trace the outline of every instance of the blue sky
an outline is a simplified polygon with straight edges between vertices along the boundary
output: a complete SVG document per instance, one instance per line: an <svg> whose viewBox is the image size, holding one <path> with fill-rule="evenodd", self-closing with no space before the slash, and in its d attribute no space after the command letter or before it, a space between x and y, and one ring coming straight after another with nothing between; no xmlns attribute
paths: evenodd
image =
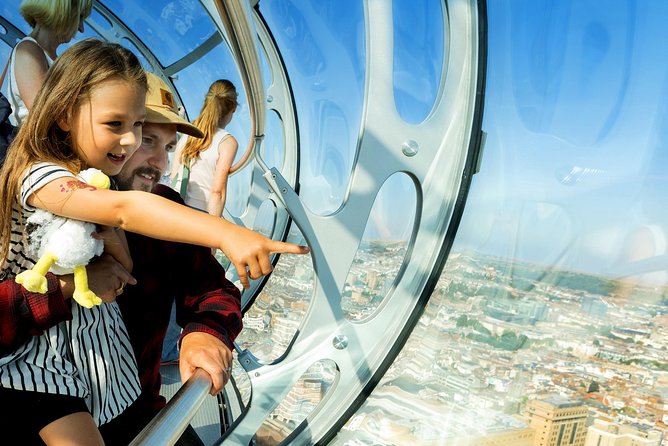
<svg viewBox="0 0 668 446"><path fill-rule="evenodd" d="M665 205L668 117L668 51L667 2L663 0L496 0L488 2L489 52L484 124L488 136L480 173L475 177L455 248L599 272L617 268L625 239L644 226L668 227ZM290 75L300 124L302 197L311 209L323 213L334 211L344 198L353 159L364 97L364 21L362 3L352 0L313 2L262 0L259 7L272 28ZM441 6L438 0L419 2L404 0L394 3L395 49L395 98L399 112L407 121L417 122L427 115L435 98L442 61L442 27L437 19ZM140 9L135 2L116 0L104 2L148 43L165 66L203 42L213 31L213 24L194 0L146 1ZM211 80L228 77L240 86L238 71L224 44L198 63L179 73L175 82L192 119L199 111L201 100ZM390 183L377 200L381 224L370 226L368 237L404 238L409 224L395 217L415 199L406 179ZM231 208L240 214L250 181L249 171L231 179ZM249 140L246 98L241 90L241 106L231 127L243 148ZM1 14L27 29L16 12L20 0L3 2ZM273 118L266 133L275 135L280 123ZM338 124L327 127L321 125L324 119Z"/></svg>
<svg viewBox="0 0 668 446"><path fill-rule="evenodd" d="M668 15L668 3L663 1L509 1L489 1L489 63L484 128L488 135L481 171L476 177L458 237L458 246L489 253L603 273L618 263L623 241L637 229L649 223L667 227L666 215L655 211L665 206L665 179L667 126L664 120L668 81L665 19Z"/></svg>

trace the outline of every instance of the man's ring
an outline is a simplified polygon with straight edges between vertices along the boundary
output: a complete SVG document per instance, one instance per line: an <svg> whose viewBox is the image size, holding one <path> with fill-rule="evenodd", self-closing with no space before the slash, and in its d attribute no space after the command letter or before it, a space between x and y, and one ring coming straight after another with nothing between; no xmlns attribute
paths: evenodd
<svg viewBox="0 0 668 446"><path fill-rule="evenodd" d="M225 373L226 371L229 375L231 373L232 369L231 367L227 367L226 369L225 367Z"/></svg>
<svg viewBox="0 0 668 446"><path fill-rule="evenodd" d="M119 288L115 290L116 296L118 296L122 294L124 290L124 284L119 287Z"/></svg>

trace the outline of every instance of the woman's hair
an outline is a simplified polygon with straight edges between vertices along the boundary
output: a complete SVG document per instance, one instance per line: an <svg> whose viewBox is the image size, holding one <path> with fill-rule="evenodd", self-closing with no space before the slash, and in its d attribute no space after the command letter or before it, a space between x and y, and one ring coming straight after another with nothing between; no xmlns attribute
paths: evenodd
<svg viewBox="0 0 668 446"><path fill-rule="evenodd" d="M38 25L42 26L54 31L66 41L72 38L76 33L81 19L86 18L91 14L92 4L92 0L22 0L19 10L21 14L29 25L34 28Z"/></svg>
<svg viewBox="0 0 668 446"><path fill-rule="evenodd" d="M197 127L203 131L205 137L201 138L188 137L181 153L181 163L187 165L190 161L199 157L200 152L207 149L211 145L212 138L219 126L221 120L236 108L238 95L235 86L231 81L224 79L220 79L213 82L209 88L200 114L193 123Z"/></svg>
<svg viewBox="0 0 668 446"><path fill-rule="evenodd" d="M95 39L86 39L75 44L58 57L47 73L45 80L38 92L30 111L9 148L3 165L0 171L0 259L5 259L10 239L12 210L12 203L18 199L19 210L21 203L19 199L20 184L28 168L33 164L39 162L52 162L63 166L72 172L77 173L84 167L78 148L73 146L69 133L61 129L57 122L71 118L84 101L90 98L91 92L103 82L114 79L119 79L135 85L141 90L146 91L147 83L145 72L139 60L132 52L118 44L106 42Z"/></svg>

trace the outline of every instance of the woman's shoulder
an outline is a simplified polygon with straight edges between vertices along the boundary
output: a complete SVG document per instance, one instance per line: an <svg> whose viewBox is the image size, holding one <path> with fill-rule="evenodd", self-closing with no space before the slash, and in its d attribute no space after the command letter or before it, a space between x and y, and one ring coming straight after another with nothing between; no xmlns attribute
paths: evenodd
<svg viewBox="0 0 668 446"><path fill-rule="evenodd" d="M20 40L15 46L15 51L19 54L23 53L26 54L33 54L38 55L44 57L44 51L36 40L28 36Z"/></svg>
<svg viewBox="0 0 668 446"><path fill-rule="evenodd" d="M17 59L17 63L32 61L39 63L44 63L47 67L49 64L49 59L44 51L34 39L25 39L16 44L15 51L15 58Z"/></svg>
<svg viewBox="0 0 668 446"><path fill-rule="evenodd" d="M219 128L216 132L214 136L214 140L218 143L220 144L224 141L235 141L236 143L236 139L230 132L223 128Z"/></svg>

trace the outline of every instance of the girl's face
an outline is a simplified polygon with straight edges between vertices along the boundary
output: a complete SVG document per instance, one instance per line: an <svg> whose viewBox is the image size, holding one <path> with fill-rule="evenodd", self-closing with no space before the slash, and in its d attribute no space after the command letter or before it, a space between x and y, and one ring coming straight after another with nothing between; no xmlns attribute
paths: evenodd
<svg viewBox="0 0 668 446"><path fill-rule="evenodd" d="M109 176L117 175L126 161L140 145L142 137L142 127L145 116L145 91L139 87L126 81L118 79L110 79L92 89L89 99L85 100L66 123L60 123L62 129L70 132L75 149L87 166L99 169Z"/></svg>

